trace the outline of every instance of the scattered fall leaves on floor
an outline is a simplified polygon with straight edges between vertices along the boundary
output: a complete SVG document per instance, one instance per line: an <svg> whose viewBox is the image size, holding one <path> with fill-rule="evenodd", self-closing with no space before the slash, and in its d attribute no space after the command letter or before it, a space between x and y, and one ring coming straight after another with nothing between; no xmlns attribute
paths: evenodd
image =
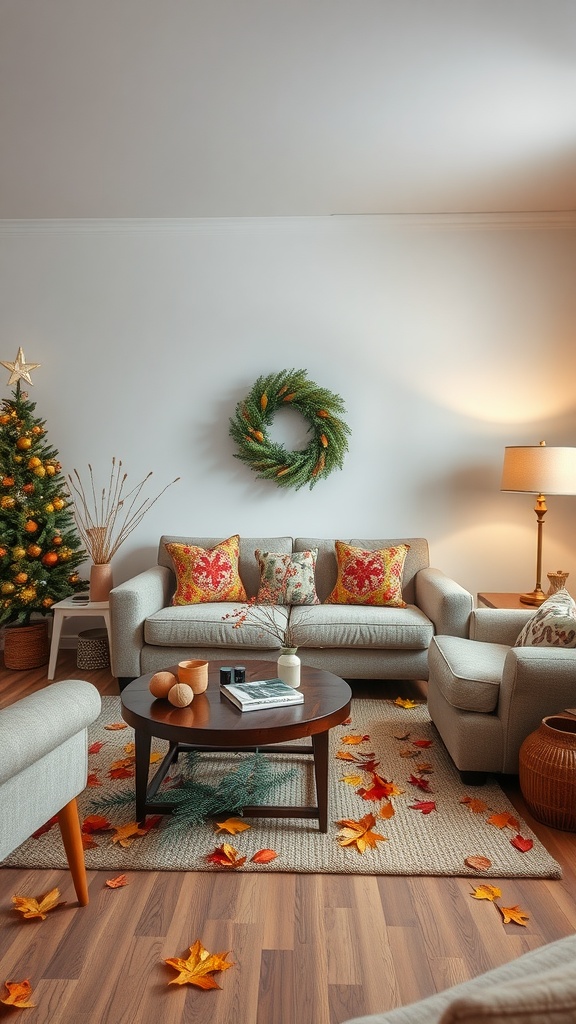
<svg viewBox="0 0 576 1024"><path fill-rule="evenodd" d="M59 888L54 888L43 896L38 898L13 895L12 899L16 910L23 914L23 918L32 919L37 918L42 920L46 919L48 913L57 907L63 905L65 901L59 901L60 893Z"/></svg>
<svg viewBox="0 0 576 1024"><path fill-rule="evenodd" d="M376 823L376 820L373 814L369 813L359 820L349 819L341 819L335 823L342 827L338 833L338 841L339 845L345 847L354 846L359 854L363 854L367 848L376 848L378 841L387 841L387 837L381 835L371 830Z"/></svg>
<svg viewBox="0 0 576 1024"><path fill-rule="evenodd" d="M206 859L209 863L213 863L225 868L236 868L242 866L246 861L246 856L241 856L236 848L227 843L223 843L220 847L216 847L211 853L206 855Z"/></svg>
<svg viewBox="0 0 576 1024"><path fill-rule="evenodd" d="M504 907L495 902L502 896L502 892L499 887L487 884L473 887L471 895L473 899L482 900L486 900L494 904L502 916L504 924L513 923L524 926L529 919L529 915L518 906L508 907Z"/></svg>
<svg viewBox="0 0 576 1024"><path fill-rule="evenodd" d="M128 885L128 880L126 874L120 874L114 878L106 880L105 884L107 888L114 889L120 888Z"/></svg>
<svg viewBox="0 0 576 1024"><path fill-rule="evenodd" d="M226 959L230 952L225 952L210 954L203 946L199 939L193 944L189 949L189 956L185 959L176 957L166 959L165 963L179 972L178 977L171 980L168 984L192 984L205 990L221 988L213 977L214 973L226 970L235 965Z"/></svg>
<svg viewBox="0 0 576 1024"><path fill-rule="evenodd" d="M27 1008L34 1007L36 1004L30 1001L30 997L32 990L29 980L24 980L20 982L5 982L4 986L8 994L0 998L0 1002L6 1005L21 1008Z"/></svg>

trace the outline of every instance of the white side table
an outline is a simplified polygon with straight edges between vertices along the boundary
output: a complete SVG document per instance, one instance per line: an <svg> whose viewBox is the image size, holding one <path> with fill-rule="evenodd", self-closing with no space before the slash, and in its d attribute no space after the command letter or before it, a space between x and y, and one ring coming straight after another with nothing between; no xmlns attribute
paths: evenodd
<svg viewBox="0 0 576 1024"><path fill-rule="evenodd" d="M87 594L85 602L77 601L70 597L54 604L52 608L54 615L48 671L48 680L52 680L54 676L63 622L66 618L75 617L91 617L98 616L104 619L109 639L110 639L110 625L109 602L89 602Z"/></svg>

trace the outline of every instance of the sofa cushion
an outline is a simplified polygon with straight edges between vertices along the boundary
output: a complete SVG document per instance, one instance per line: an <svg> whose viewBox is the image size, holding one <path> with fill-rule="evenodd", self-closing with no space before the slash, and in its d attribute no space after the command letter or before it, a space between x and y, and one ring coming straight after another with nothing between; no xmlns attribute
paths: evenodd
<svg viewBox="0 0 576 1024"><path fill-rule="evenodd" d="M255 556L260 568L260 584L256 601L260 603L294 605L313 605L319 603L315 585L315 572L317 549L307 550L288 554L276 552L262 551L256 548Z"/></svg>
<svg viewBox="0 0 576 1024"><path fill-rule="evenodd" d="M470 640L458 637L444 636L435 636L431 643L429 653L429 677L448 702L454 707L468 711L489 713L495 710L498 702L500 685L506 657L510 649L507 645Z"/></svg>
<svg viewBox="0 0 576 1024"><path fill-rule="evenodd" d="M258 591L260 580L260 573L258 564L254 556L255 549L286 553L293 552L293 542L291 537L248 537L240 536L239 549L239 574L245 589L248 598L255 597ZM173 562L165 546L170 543L176 543L197 546L204 548L211 548L223 541L222 537L187 536L177 535L163 535L160 539L157 556L158 564L174 570ZM317 545L306 545L311 548Z"/></svg>
<svg viewBox="0 0 576 1024"><path fill-rule="evenodd" d="M405 543L409 548L404 565L402 581L403 598L409 606L416 604L415 580L418 572L430 566L428 544L425 538L389 538L367 539L346 538L347 544L367 550L381 549ZM315 548L319 549L316 565L316 588L320 601L324 602L336 584L338 571L334 539L311 537L296 537L292 548L297 551ZM268 550L281 550L275 545L269 545ZM256 545L264 549L264 544ZM246 581L241 569L242 579Z"/></svg>
<svg viewBox="0 0 576 1024"><path fill-rule="evenodd" d="M290 625L298 646L309 648L358 648L424 650L428 648L434 632L433 625L424 613L414 606L408 606L404 608L322 604L318 606L293 607L290 614Z"/></svg>
<svg viewBox="0 0 576 1024"><path fill-rule="evenodd" d="M409 546L405 544L374 550L367 550L336 540L335 546L338 569L338 575L335 586L326 599L327 604L366 605L396 607L405 608L406 604L402 596L402 575L404 563Z"/></svg>
<svg viewBox="0 0 576 1024"><path fill-rule="evenodd" d="M144 637L146 644L169 647L240 648L259 650L278 650L281 644L273 638L263 633L259 627L248 621L235 628L236 618L228 618L239 605L233 603L219 602L173 607L166 607L146 618L144 625ZM285 625L289 607L271 608L281 627Z"/></svg>
<svg viewBox="0 0 576 1024"><path fill-rule="evenodd" d="M522 629L516 641L515 646L561 647L572 648L576 647L576 603L567 590L562 588L544 601Z"/></svg>
<svg viewBox="0 0 576 1024"><path fill-rule="evenodd" d="M210 548L176 543L167 543L166 548L172 560L176 577L176 589L171 603L176 606L210 602L237 601L242 602L246 600L246 592L239 575L239 535L234 535Z"/></svg>
<svg viewBox="0 0 576 1024"><path fill-rule="evenodd" d="M489 985L456 999L445 1011L438 1024L572 1024L576 1019L576 971L563 965L538 974L491 986Z"/></svg>

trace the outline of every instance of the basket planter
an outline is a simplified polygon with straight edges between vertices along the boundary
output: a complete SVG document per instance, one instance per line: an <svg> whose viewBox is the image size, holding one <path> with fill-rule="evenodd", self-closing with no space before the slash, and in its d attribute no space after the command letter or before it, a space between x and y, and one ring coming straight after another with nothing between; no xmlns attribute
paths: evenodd
<svg viewBox="0 0 576 1024"><path fill-rule="evenodd" d="M529 809L537 820L547 825L566 831L576 831L576 719L559 716L550 716L543 719L539 728L524 740L519 752L519 780L522 793Z"/></svg>
<svg viewBox="0 0 576 1024"><path fill-rule="evenodd" d="M39 667L46 664L49 658L48 625L46 619L27 625L9 625L5 627L4 636L4 662L6 669L23 670Z"/></svg>

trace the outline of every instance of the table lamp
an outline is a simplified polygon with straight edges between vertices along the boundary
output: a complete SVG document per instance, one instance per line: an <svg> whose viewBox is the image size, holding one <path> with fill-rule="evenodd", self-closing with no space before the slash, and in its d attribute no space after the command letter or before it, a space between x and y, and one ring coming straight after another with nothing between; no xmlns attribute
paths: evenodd
<svg viewBox="0 0 576 1024"><path fill-rule="evenodd" d="M520 602L530 605L539 605L546 598L541 585L542 561L542 535L543 519L547 510L545 494L570 495L576 494L576 447L548 447L542 440L538 446L511 446L505 448L501 490L533 493L537 495L534 511L537 517L537 540L536 585L532 592L520 595Z"/></svg>

